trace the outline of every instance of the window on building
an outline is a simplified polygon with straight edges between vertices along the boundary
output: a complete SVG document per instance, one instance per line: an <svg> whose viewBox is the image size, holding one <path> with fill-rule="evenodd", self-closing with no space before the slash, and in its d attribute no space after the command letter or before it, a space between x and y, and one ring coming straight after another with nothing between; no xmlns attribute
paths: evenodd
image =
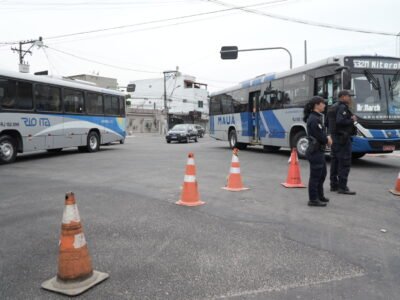
<svg viewBox="0 0 400 300"><path fill-rule="evenodd" d="M87 93L86 102L86 110L88 114L99 114L99 115L104 113L103 104L103 96L99 94L95 93Z"/></svg>
<svg viewBox="0 0 400 300"><path fill-rule="evenodd" d="M50 86L42 84L37 84L35 87L35 105L37 111L56 112L61 112L62 109L60 88Z"/></svg>
<svg viewBox="0 0 400 300"><path fill-rule="evenodd" d="M64 109L66 113L83 113L84 111L84 101L83 92L75 90L69 89L64 89Z"/></svg>
<svg viewBox="0 0 400 300"><path fill-rule="evenodd" d="M198 108L203 108L203 101L198 101Z"/></svg>

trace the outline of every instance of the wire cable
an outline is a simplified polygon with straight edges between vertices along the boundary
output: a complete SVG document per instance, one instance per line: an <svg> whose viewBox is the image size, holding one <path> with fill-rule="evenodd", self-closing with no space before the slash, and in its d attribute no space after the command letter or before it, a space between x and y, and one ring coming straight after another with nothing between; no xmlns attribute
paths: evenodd
<svg viewBox="0 0 400 300"><path fill-rule="evenodd" d="M49 49L53 51L61 53L65 55L69 56L85 61L101 65L117 69L142 73L146 73L159 74L163 72L157 72L145 70L135 69L119 66L102 62L80 56L70 53L57 49L56 49L52 47L46 46Z"/></svg>
<svg viewBox="0 0 400 300"><path fill-rule="evenodd" d="M274 14L252 9L245 7L241 7L233 5L232 4L217 0L207 0L210 2L227 7L234 8L250 13L264 16L285 21L290 22L298 23L311 26L327 28L332 29L359 33L380 35L389 36L399 36L399 33L386 32L363 29L353 28L349 27L330 24L311 21L295 18Z"/></svg>

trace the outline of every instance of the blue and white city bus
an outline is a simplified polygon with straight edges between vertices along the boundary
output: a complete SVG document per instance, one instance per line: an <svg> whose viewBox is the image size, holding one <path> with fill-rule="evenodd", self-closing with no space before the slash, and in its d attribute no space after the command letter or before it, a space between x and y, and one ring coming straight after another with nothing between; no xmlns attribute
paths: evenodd
<svg viewBox="0 0 400 300"><path fill-rule="evenodd" d="M125 128L125 98L123 93L69 80L52 78L47 76L38 76L0 70L0 163L9 163L14 161L17 153L22 153L40 150L47 150L51 152L57 152L69 147L77 147L81 151L95 152L99 150L100 145L118 141L123 143L126 135Z"/></svg>
<svg viewBox="0 0 400 300"><path fill-rule="evenodd" d="M338 93L342 89L350 89L354 91L352 110L358 118L358 134L353 140L353 157L358 158L368 153L387 153L400 149L400 58L373 56L336 56L312 63L284 72L262 75L211 95L210 104L210 135L214 138L220 140L228 140L231 147L245 148L252 145L263 145L267 151L276 151L283 147L290 148L296 147L300 157L304 157L308 144L306 136L306 124L302 121L304 104L315 94L324 97L330 106L336 102Z"/></svg>

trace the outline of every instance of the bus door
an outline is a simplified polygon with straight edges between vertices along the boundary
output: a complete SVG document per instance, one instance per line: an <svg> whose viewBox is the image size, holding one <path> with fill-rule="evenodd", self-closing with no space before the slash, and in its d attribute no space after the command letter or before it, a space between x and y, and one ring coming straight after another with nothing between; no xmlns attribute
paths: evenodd
<svg viewBox="0 0 400 300"><path fill-rule="evenodd" d="M249 94L249 107L248 105L249 113L249 133L251 137L251 142L256 143L258 143L260 138L259 133L260 116L259 115L260 107L259 103L260 99L260 91L254 91Z"/></svg>

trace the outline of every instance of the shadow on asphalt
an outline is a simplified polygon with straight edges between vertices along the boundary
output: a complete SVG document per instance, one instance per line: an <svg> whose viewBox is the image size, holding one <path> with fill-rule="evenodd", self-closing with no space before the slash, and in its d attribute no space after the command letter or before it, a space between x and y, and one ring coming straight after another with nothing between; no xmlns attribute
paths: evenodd
<svg viewBox="0 0 400 300"><path fill-rule="evenodd" d="M356 159L352 160L352 166L356 168L383 168L398 169L398 165L394 165L389 161L385 161L385 158L372 158L375 160L368 159L365 156L364 158ZM280 150L276 152L266 152L263 148L255 147L251 147L239 151L244 152L259 153L260 155L264 155L272 157L285 157L290 158L290 150L286 149ZM212 148L216 150L227 151L231 151L231 148L228 146L216 146ZM330 165L331 159L329 153L326 153L326 160ZM305 158L304 161L308 161Z"/></svg>
<svg viewBox="0 0 400 300"><path fill-rule="evenodd" d="M57 153L45 152L37 152L18 155L14 163L12 164L24 163L22 162L33 161L42 159L46 159L48 160L52 158L81 154L87 154L87 152L81 152L76 149L68 149L67 147L67 149ZM110 151L118 150L118 148L109 148L105 145L100 148L99 153L103 152Z"/></svg>

